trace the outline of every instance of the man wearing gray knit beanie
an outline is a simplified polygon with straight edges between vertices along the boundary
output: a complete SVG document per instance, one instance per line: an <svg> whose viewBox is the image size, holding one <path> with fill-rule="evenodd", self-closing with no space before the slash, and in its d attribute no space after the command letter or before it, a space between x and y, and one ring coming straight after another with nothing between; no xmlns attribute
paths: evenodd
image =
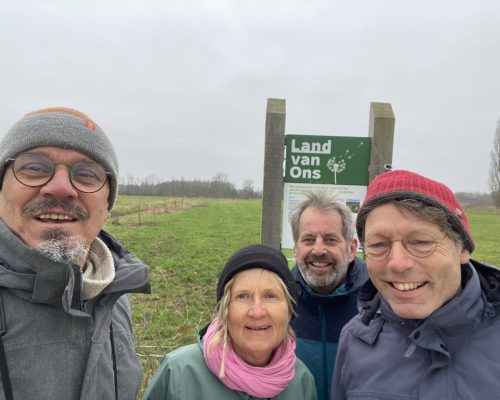
<svg viewBox="0 0 500 400"><path fill-rule="evenodd" d="M47 108L29 113L15 123L0 143L0 399L49 399L53 400L84 399L135 399L142 379L142 367L136 355L128 293L150 293L147 266L102 229L116 200L118 183L118 163L112 144L100 127L85 114L69 108Z"/></svg>

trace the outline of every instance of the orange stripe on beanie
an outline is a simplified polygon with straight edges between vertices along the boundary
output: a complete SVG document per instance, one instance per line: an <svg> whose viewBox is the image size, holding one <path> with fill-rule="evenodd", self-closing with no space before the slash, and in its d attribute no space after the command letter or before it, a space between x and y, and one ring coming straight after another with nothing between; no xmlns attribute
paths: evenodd
<svg viewBox="0 0 500 400"><path fill-rule="evenodd" d="M38 110L27 113L26 116L36 115L46 113L52 113L56 112L65 113L81 119L84 121L86 126L94 132L98 127L96 123L85 114L79 111L73 109L62 107L49 107L42 109Z"/></svg>
<svg viewBox="0 0 500 400"><path fill-rule="evenodd" d="M8 158L14 158L21 153L37 147L57 147L74 150L86 155L103 166L107 172L112 173L109 177L110 192L108 199L108 210L112 209L117 196L118 182L118 161L113 146L101 128L91 119L86 115L77 110L61 107L52 107L34 111L27 114L12 126L0 143L0 177L3 177L5 170L5 163Z"/></svg>

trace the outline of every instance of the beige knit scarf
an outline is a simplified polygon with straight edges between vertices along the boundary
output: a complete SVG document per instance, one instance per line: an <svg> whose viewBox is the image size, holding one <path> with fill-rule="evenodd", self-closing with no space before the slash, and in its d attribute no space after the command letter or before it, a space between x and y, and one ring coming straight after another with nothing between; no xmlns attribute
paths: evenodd
<svg viewBox="0 0 500 400"><path fill-rule="evenodd" d="M83 297L85 301L95 297L107 286L114 280L115 273L114 265L111 253L106 245L97 237L91 244L88 257L84 267L83 278Z"/></svg>

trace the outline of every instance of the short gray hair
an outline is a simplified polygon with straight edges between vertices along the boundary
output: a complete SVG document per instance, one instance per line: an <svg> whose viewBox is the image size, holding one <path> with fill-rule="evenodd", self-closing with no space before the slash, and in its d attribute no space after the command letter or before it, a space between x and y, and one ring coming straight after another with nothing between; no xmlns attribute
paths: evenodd
<svg viewBox="0 0 500 400"><path fill-rule="evenodd" d="M304 193L306 199L297 205L291 212L290 224L291 224L293 238L295 243L298 241L300 234L300 219L304 211L308 208L315 208L321 212L336 211L340 214L342 222L342 233L345 240L349 242L351 240L355 237L355 227L352 213L345 203L339 200L330 194L324 191L308 191Z"/></svg>

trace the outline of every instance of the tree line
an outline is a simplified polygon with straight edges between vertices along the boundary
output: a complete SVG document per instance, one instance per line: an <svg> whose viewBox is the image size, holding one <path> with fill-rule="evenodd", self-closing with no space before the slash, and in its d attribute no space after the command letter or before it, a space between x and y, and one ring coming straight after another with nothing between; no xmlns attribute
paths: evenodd
<svg viewBox="0 0 500 400"><path fill-rule="evenodd" d="M227 175L223 173L218 173L210 180L197 180L173 179L165 181L153 175L143 178L136 178L130 175L124 178L120 178L119 185L119 193L125 195L150 195L184 197L236 198L251 199L262 198L262 191L254 189L253 180L246 180L241 188L237 189L235 185L229 181ZM493 205L500 209L500 119L496 128L492 149L490 153L490 169L488 179L490 194L482 193L459 192L455 194L462 205L491 206Z"/></svg>
<svg viewBox="0 0 500 400"><path fill-rule="evenodd" d="M136 178L129 176L124 179L120 179L119 188L120 195L149 195L183 197L235 198L249 199L262 198L262 191L255 190L252 180L245 181L241 189L237 189L233 183L228 181L226 174L218 174L210 180L197 180L173 179L169 181L164 181L159 178L152 176L144 178ZM494 205L492 194L473 192L458 192L454 194L463 206L490 206Z"/></svg>
<svg viewBox="0 0 500 400"><path fill-rule="evenodd" d="M455 196L462 206L493 206L494 204L493 198L491 194L486 193L470 192L456 192Z"/></svg>
<svg viewBox="0 0 500 400"><path fill-rule="evenodd" d="M221 198L234 198L253 199L262 197L262 192L254 188L253 180L246 180L241 188L237 189L233 183L229 182L226 174L218 173L212 179L206 180L193 179L195 180L175 179L165 181L155 176L151 175L145 178L135 178L129 175L125 178L121 178L119 184L119 193L122 195L148 195L182 197L198 197Z"/></svg>

